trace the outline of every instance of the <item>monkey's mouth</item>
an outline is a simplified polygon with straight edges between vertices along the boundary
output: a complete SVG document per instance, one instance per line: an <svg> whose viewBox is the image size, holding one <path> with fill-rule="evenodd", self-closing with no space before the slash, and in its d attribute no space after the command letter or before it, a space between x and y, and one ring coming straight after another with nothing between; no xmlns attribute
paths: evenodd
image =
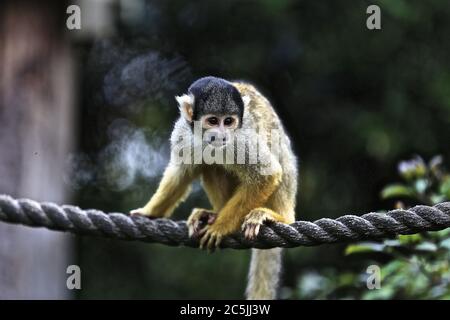
<svg viewBox="0 0 450 320"><path fill-rule="evenodd" d="M209 136L206 141L209 146L216 148L222 148L226 146L229 142L230 141L227 137L219 138L215 136Z"/></svg>

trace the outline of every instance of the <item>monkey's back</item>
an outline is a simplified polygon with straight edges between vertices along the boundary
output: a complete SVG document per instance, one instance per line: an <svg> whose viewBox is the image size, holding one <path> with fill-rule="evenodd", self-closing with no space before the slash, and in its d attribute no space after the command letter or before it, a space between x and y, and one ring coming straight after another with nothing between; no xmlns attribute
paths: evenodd
<svg viewBox="0 0 450 320"><path fill-rule="evenodd" d="M279 155L279 161L283 171L281 183L278 192L275 192L272 198L269 202L272 202L276 211L280 211L280 207L290 208L295 207L295 201L297 190L298 175L297 160L292 148L290 140L284 128L280 119L268 99L261 94L253 85L243 82L234 82L233 84L243 96L249 96L250 102L245 106L242 127L245 129L253 129L260 133L265 133L270 145L270 138L271 130L277 130L280 138ZM294 221L294 211L285 213Z"/></svg>

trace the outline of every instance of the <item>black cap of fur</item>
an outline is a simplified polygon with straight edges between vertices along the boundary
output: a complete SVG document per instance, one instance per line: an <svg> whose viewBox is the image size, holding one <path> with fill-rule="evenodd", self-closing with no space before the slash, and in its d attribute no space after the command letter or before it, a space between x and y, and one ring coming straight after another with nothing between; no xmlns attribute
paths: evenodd
<svg viewBox="0 0 450 320"><path fill-rule="evenodd" d="M198 120L202 115L209 114L225 115L230 114L238 115L240 124L242 124L242 120L244 108L244 104L241 96L237 88L230 83L230 82L220 78L209 76L207 77L201 78L196 81L189 87L188 92L194 96L193 120Z"/></svg>

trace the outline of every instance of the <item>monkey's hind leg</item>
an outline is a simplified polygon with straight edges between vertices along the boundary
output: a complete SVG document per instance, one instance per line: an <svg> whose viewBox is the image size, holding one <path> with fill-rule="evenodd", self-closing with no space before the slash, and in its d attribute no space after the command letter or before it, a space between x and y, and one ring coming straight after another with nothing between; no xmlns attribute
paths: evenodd
<svg viewBox="0 0 450 320"><path fill-rule="evenodd" d="M242 230L246 238L250 240L256 238L260 230L261 225L265 222L268 221L287 223L287 219L281 215L268 208L264 208L256 208L250 211L246 216L242 225Z"/></svg>

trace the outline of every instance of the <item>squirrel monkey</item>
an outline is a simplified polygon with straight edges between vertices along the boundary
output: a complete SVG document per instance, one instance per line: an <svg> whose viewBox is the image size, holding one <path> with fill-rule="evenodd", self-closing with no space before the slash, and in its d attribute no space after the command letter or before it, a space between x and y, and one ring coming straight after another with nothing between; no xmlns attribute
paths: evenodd
<svg viewBox="0 0 450 320"><path fill-rule="evenodd" d="M194 82L189 88L187 94L176 97L181 115L176 123L171 136L171 158L156 192L151 199L144 207L131 211L131 214L139 214L151 217L169 217L178 204L187 197L193 180L199 178L211 204L211 209L195 208L188 219L189 235L200 238L200 247L212 250L220 245L221 240L226 236L241 230L248 239L256 238L263 223L272 221L292 224L295 220L295 206L297 187L297 161L281 122L269 101L250 84L239 82L231 82L215 77L205 77ZM281 248L265 250L253 249L246 293L248 299L272 299L276 297L277 286L281 265ZM227 161L208 163L201 161L180 160L180 149L194 149L198 147L204 153L209 147L210 152L224 151L228 156ZM258 141L257 155L252 158L251 151L255 151L255 140ZM275 143L271 137L275 132L278 137ZM242 141L246 141L249 148L244 147Z"/></svg>

